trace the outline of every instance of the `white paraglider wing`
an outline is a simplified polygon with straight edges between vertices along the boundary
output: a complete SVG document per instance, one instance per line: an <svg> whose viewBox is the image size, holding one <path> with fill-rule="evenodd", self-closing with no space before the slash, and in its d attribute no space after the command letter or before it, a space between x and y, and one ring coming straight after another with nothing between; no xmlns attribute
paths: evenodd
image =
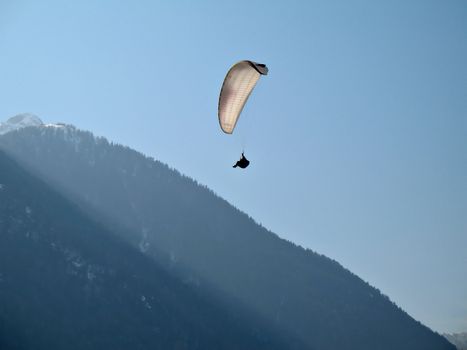
<svg viewBox="0 0 467 350"><path fill-rule="evenodd" d="M267 67L263 64L259 64L251 61L242 61L237 63L230 69L225 78L221 91L219 99L218 114L220 126L223 131L228 134L232 134L241 113L247 100L254 88L261 75L267 75L268 71Z"/></svg>

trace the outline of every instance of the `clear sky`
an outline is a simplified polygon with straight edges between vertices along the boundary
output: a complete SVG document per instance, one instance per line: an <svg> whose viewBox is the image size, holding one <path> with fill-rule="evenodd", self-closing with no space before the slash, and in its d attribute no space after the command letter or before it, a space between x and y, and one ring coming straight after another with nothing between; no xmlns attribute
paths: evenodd
<svg viewBox="0 0 467 350"><path fill-rule="evenodd" d="M206 185L277 234L333 258L383 292L414 317L439 332L467 331L467 2L463 0L339 1L44 1L0 0L0 121L22 112L32 112L47 122L66 122L129 146L166 163ZM221 133L217 119L218 94L226 72L232 64L245 58L268 64L271 74L261 79L249 101L232 136ZM245 171L231 168L243 149L253 164Z"/></svg>

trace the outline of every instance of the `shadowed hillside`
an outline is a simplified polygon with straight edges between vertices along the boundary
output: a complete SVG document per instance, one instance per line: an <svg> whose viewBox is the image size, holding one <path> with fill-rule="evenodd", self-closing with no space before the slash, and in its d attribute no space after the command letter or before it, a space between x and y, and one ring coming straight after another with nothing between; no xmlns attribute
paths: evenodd
<svg viewBox="0 0 467 350"><path fill-rule="evenodd" d="M145 349L283 349L291 343L290 338L283 343L275 333L241 312L227 313L212 297L208 300L191 287L175 279L138 251L82 214L78 208L21 169L0 150L0 350L25 349Z"/></svg>
<svg viewBox="0 0 467 350"><path fill-rule="evenodd" d="M304 341L308 348L324 349L400 349L455 349L445 339L413 319L378 291L332 260L279 238L203 186L160 163L126 147L112 144L102 138L96 138L91 134L68 126L59 128L34 127L11 132L0 137L0 147L29 169L65 194L89 214L182 280L203 294L205 290L216 290L220 296L226 295L236 299L260 317Z"/></svg>

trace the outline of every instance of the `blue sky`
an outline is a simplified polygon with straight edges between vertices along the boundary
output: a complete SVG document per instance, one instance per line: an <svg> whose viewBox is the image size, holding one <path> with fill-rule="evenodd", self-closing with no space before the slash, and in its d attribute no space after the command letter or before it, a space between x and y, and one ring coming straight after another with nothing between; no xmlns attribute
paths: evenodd
<svg viewBox="0 0 467 350"><path fill-rule="evenodd" d="M162 161L201 182L281 236L333 258L381 290L414 317L437 331L467 331L467 128L467 3L463 1L196 1L17 1L0 1L0 120L27 111L38 115L46 122L67 122L133 148ZM268 64L271 74L262 78L244 110L233 136L222 134L217 123L217 98L225 73L232 64L245 58ZM244 172L231 168L243 149L253 164Z"/></svg>

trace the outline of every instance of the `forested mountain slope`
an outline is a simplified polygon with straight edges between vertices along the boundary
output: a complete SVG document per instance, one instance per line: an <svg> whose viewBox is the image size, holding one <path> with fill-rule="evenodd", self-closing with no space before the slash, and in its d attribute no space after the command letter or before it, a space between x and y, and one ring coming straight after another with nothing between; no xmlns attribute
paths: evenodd
<svg viewBox="0 0 467 350"><path fill-rule="evenodd" d="M70 126L60 128L32 127L10 132L0 137L0 147L26 167L65 194L87 212L142 252L160 264L182 281L198 289L201 294L206 290L214 290L220 297L233 298L260 317L272 323L275 327L304 341L307 347L319 349L372 349L455 349L445 339L413 319L378 291L331 259L302 248L280 238L259 225L252 219L203 186L163 164L126 147L116 145Z"/></svg>
<svg viewBox="0 0 467 350"><path fill-rule="evenodd" d="M236 313L228 312L213 298L209 298L173 277L149 258L84 215L79 209L40 181L30 175L0 151L0 350L25 349L123 349L283 349L295 343L290 339L281 340L279 334L240 310Z"/></svg>

